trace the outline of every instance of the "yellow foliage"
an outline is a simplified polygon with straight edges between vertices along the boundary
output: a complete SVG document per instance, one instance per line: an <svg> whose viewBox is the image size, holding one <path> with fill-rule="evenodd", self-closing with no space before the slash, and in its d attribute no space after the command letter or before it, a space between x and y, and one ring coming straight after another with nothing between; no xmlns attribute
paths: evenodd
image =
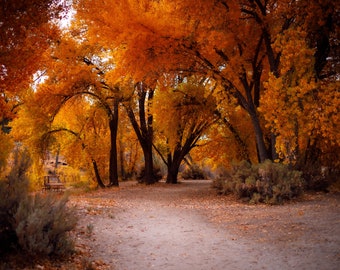
<svg viewBox="0 0 340 270"><path fill-rule="evenodd" d="M276 77L272 74L270 74L268 81L264 83L265 88L265 92L261 99L261 105L259 109L266 119L267 125L277 136L276 148L282 159L288 160L295 159L294 152L299 149L304 144L302 140L307 140L308 136L319 134L326 140L339 144L339 139L336 133L339 127L339 120L337 112L339 105L339 82L323 84L315 78L314 71L314 50L307 47L306 33L299 28L295 29L291 28L278 37L274 45L278 53L281 53L280 77Z"/></svg>
<svg viewBox="0 0 340 270"><path fill-rule="evenodd" d="M0 155L0 177L2 170L6 167L7 163L7 160L13 148L13 143L12 139L10 135L5 133L0 129L0 150L1 148Z"/></svg>
<svg viewBox="0 0 340 270"><path fill-rule="evenodd" d="M192 82L183 83L174 89L170 88L172 87L159 89L155 96L155 102L152 108L154 116L156 129L164 136L167 138L167 142L170 148L174 149L178 144L182 145L187 138L212 121L214 117L213 112L215 105L215 100L211 95L207 94L207 91L203 85L199 85Z"/></svg>

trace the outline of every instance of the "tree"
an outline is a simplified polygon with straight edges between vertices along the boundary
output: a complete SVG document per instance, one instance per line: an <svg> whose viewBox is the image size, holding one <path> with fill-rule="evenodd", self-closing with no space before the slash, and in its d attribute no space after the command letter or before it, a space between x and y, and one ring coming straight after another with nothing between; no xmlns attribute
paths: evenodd
<svg viewBox="0 0 340 270"><path fill-rule="evenodd" d="M101 55L106 56L106 52L100 49L97 51L93 48L90 50L88 46L80 44L65 35L63 40L53 46L47 55L46 76L48 76L44 83L39 85L31 100L32 107L37 110L32 113L43 118L36 120L45 127L41 137L44 138L44 134L48 134L53 128L54 122L63 107L75 99L87 99L87 102L92 106L102 110L106 116L110 139L109 172L109 181L108 186L118 186L118 180L117 136L118 126L118 120L119 104L121 97L118 87L108 83L105 76L107 70L111 69L111 63L106 63L102 60Z"/></svg>
<svg viewBox="0 0 340 270"><path fill-rule="evenodd" d="M316 65L315 48L310 48L307 41L307 33L300 26L299 28L286 30L276 42L276 50L280 52L281 58L281 62L279 68L280 78L271 75L266 86L266 91L261 101L261 108L267 121L268 125L278 137L277 149L282 159L287 162L295 164L297 160L301 160L301 150L305 151L307 146L307 141L317 138L338 146L340 142L336 134L339 127L338 109L339 105L339 95L337 90L339 86L338 80L321 79L318 71L320 64ZM269 106L272 111L270 113Z"/></svg>
<svg viewBox="0 0 340 270"><path fill-rule="evenodd" d="M93 176L99 187L103 188L110 184L105 179L109 179L110 147L111 143L110 132L108 126L106 113L101 109L91 104L84 98L77 98L65 104L58 114L54 121L54 127L48 135L53 135L57 137L57 141L62 146L61 151L66 158L69 165L75 168L82 169L86 168L86 172ZM71 115L74 117L67 117Z"/></svg>
<svg viewBox="0 0 340 270"><path fill-rule="evenodd" d="M162 150L157 150L168 169L166 183L177 184L177 177L180 166L186 155L196 146L203 135L203 132L217 120L214 114L216 106L216 102L212 94L207 94L206 85L191 81L182 83L173 88L163 89L159 89L156 95L156 100L153 109L155 116L157 129L161 137L165 137L165 145Z"/></svg>
<svg viewBox="0 0 340 270"><path fill-rule="evenodd" d="M141 181L147 184L154 184L157 180L154 174L153 161L153 154L152 150L153 146L153 116L151 112L151 108L153 100L154 93L154 89L146 85L142 82L138 82L134 87L137 94L137 100L138 118L136 118L134 111L134 104L135 100L131 98L130 102L125 104L126 111L129 118L137 136L139 142L143 151L144 157L144 174Z"/></svg>
<svg viewBox="0 0 340 270"><path fill-rule="evenodd" d="M293 159L302 148L309 148L318 140L331 142L338 145L337 132L338 121L337 114L338 101L337 88L338 68L336 48L337 41L336 6L332 1L271 1L250 0L228 1L219 0L179 1L147 1L127 0L104 1L100 5L81 0L76 3L77 13L73 28L60 44L56 43L51 45L54 60L45 65L49 78L35 95L44 105L42 118L52 123L60 108L75 98L86 97L90 103L100 108L106 113L111 134L111 147L110 164L117 164L117 148L115 144L117 136L119 102L123 103L143 149L149 182L153 183L152 170L153 115L149 112L156 91L168 93L171 88L178 90L161 99L165 103L179 99L178 95L181 91L198 101L196 93L188 93L179 88L179 84L193 75L205 78L222 90L215 93L215 116L219 117L232 135L245 158L253 160L255 148L259 163L269 158L276 161L279 153L282 159ZM191 148L181 144L192 132L194 137L188 145L194 145L198 135L195 130L194 120L201 113L192 109L193 103L170 114L183 113L166 124L177 134L168 134L170 154L168 163L178 167L184 152ZM116 182L118 168L110 168L110 179ZM236 122L240 116L245 127L236 126ZM200 87L194 87L189 90L201 93ZM122 87L127 80L134 87ZM165 130L161 123L158 119L159 130ZM179 119L186 119L185 126L180 123ZM178 144L178 158L174 155ZM249 123L254 131L249 134ZM331 125L325 119L331 119ZM224 100L233 101L225 104ZM255 140L253 145L248 140ZM200 98L198 103L204 103ZM239 113L241 109L245 114Z"/></svg>
<svg viewBox="0 0 340 270"><path fill-rule="evenodd" d="M22 102L20 95L21 92L26 90L30 83L33 75L39 68L41 64L41 57L43 53L48 47L51 41L57 39L59 35L59 29L55 23L51 23L65 14L67 7L61 5L58 1L50 0L30 0L26 1L15 0L11 1L2 1L0 5L0 128L0 149L7 149L9 138L4 134L10 131L9 123L15 116L18 107ZM3 150L2 154L7 152Z"/></svg>
<svg viewBox="0 0 340 270"><path fill-rule="evenodd" d="M110 20L106 13L93 12L93 8L85 2L79 2L79 15L88 23L89 33L96 32L96 42L110 43L117 48L115 56L117 63L117 69L127 70L136 78L146 78L151 79L158 78L162 72L189 72L213 77L223 85L226 92L235 97L240 105L249 113L254 129L260 161L264 161L268 156L262 129L256 108L258 105L261 75L265 66L263 48L263 40L260 27L252 24L248 19L245 28L240 17L241 12L237 4L220 1L214 3L210 1L201 1L197 4L182 1L168 2L153 2L141 4L136 1L127 1L123 5L122 1L117 1L117 5L103 7L113 12L120 8L124 5L124 9L115 20ZM133 31L128 30L124 33L124 29L133 29Z"/></svg>
<svg viewBox="0 0 340 270"><path fill-rule="evenodd" d="M318 77L329 60L327 60L330 50L330 46L331 34L334 29L336 17L335 7L333 1L295 1L245 1L240 10L262 29L262 34L266 50L266 57L269 64L271 75L271 81L282 78L282 80L289 83L283 87L292 88L291 82L301 89L300 90L308 92L313 86L309 85L311 80L311 69L305 68L309 75L304 74L297 75L303 80L308 81L296 81L296 79L288 78L286 73L289 69L287 61L291 60L292 62L290 73L295 73L296 69L296 59L302 59L296 50L300 49L304 58L301 64L308 65L313 65L314 71ZM291 125L295 125L295 133L298 128L296 122L297 114L294 119L290 118ZM283 40L288 38L292 39L289 43L277 45ZM282 142L275 147L280 153ZM314 52L306 53L307 48L314 49ZM293 60L292 56L299 56ZM302 79L301 75L306 77ZM301 69L296 72L301 72ZM301 108L302 112L305 109ZM268 115L271 112L267 111ZM295 45L299 47L292 47Z"/></svg>
<svg viewBox="0 0 340 270"><path fill-rule="evenodd" d="M120 132L118 134L119 157L120 173L121 179L124 180L132 179L136 177L138 168L142 167L141 166L141 161L143 153L140 148L140 144L137 137L124 108L121 107L122 111L119 122L119 128Z"/></svg>

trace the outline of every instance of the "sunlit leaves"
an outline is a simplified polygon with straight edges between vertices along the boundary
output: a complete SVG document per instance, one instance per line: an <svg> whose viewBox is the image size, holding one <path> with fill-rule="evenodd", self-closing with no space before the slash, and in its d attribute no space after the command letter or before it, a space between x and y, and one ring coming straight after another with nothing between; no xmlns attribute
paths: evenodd
<svg viewBox="0 0 340 270"><path fill-rule="evenodd" d="M36 72L39 67L42 54L48 47L51 41L58 37L58 28L48 22L57 16L62 9L59 5L50 0L40 1L35 0L21 1L12 0L14 1L4 1L0 10L0 69L0 100L0 104L5 100L12 101L14 96L19 94L21 90L27 88L32 75Z"/></svg>
<svg viewBox="0 0 340 270"><path fill-rule="evenodd" d="M268 82L265 83L266 91L261 100L261 111L265 117L268 126L274 133L278 135L276 147L282 158L292 159L296 159L296 156L292 157L299 149L299 143L303 143L309 136L318 134L334 143L338 143L338 139L334 134L333 129L339 126L339 120L337 116L337 111L339 100L338 94L336 88L337 83L328 83L324 84L316 80L314 69L314 50L308 47L306 34L301 28L287 30L278 37L274 45L277 52L281 54L280 77L270 75Z"/></svg>
<svg viewBox="0 0 340 270"><path fill-rule="evenodd" d="M188 138L193 135L200 136L205 129L214 121L214 116L213 112L216 106L215 100L207 91L203 85L200 85L193 82L189 82L187 83L182 83L175 88L161 89L157 92L155 99L155 103L153 106L153 110L155 117L156 127L161 134L167 138L167 142L170 149L174 149L179 145L184 145Z"/></svg>

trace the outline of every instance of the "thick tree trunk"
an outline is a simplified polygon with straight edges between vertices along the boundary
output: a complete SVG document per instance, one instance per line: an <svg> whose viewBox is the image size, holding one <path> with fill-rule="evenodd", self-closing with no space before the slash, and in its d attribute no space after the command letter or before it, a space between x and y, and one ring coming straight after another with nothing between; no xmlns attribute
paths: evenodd
<svg viewBox="0 0 340 270"><path fill-rule="evenodd" d="M176 160L176 155L172 156L169 152L167 159L167 176L166 183L169 184L177 184L178 182L177 178L178 176L179 168L181 161L178 160L178 157Z"/></svg>
<svg viewBox="0 0 340 270"><path fill-rule="evenodd" d="M152 143L151 146L148 142L144 144L142 148L143 150L145 166L144 175L142 181L143 182L146 184L154 184L156 181L154 174L153 163L153 158L152 147Z"/></svg>
<svg viewBox="0 0 340 270"><path fill-rule="evenodd" d="M250 115L251 117L252 122L255 134L259 160L260 163L264 162L267 159L269 159L263 136L263 133L260 125L259 120L256 114L255 113Z"/></svg>
<svg viewBox="0 0 340 270"><path fill-rule="evenodd" d="M260 163L264 162L266 159L270 159L265 145L262 128L261 127L259 117L258 119L256 104L258 104L258 100L254 100L252 94L252 88L247 79L246 72L240 78L246 94L245 96L237 90L233 93L234 97L238 99L240 105L246 110L250 117L254 130L256 141L256 146L258 158ZM256 94L256 98L259 98L258 94ZM255 89L255 92L259 91Z"/></svg>
<svg viewBox="0 0 340 270"><path fill-rule="evenodd" d="M180 167L172 166L172 168L168 168L168 172L166 182L168 184L177 184L178 182L178 178L177 180L178 176L179 168Z"/></svg>

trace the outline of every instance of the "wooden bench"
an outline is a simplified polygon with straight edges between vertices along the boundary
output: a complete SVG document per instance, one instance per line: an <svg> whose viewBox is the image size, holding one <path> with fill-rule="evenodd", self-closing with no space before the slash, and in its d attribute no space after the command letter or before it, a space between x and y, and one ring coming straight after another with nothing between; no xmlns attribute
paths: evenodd
<svg viewBox="0 0 340 270"><path fill-rule="evenodd" d="M60 178L56 175L47 175L49 176L44 176L44 185L43 189L46 190L59 191L63 191L65 188L64 184L60 181Z"/></svg>

